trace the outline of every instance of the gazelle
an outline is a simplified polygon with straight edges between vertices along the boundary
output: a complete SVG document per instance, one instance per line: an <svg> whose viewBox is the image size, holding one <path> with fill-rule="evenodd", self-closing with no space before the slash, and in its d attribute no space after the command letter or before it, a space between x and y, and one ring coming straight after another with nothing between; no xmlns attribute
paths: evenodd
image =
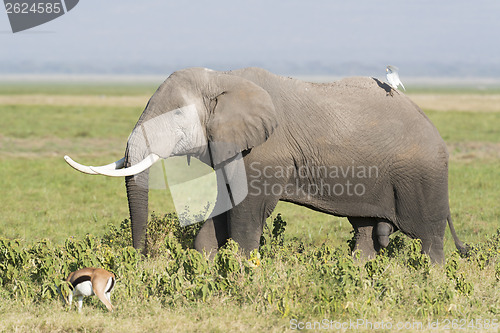
<svg viewBox="0 0 500 333"><path fill-rule="evenodd" d="M89 296L96 295L102 301L109 311L113 311L113 307L110 301L110 294L115 285L115 274L101 268L84 268L71 273L70 273L66 280L69 284L70 282L73 292L69 294L68 299L69 306L71 307L73 298L73 296L77 296L78 307L78 311L81 312L84 296Z"/></svg>

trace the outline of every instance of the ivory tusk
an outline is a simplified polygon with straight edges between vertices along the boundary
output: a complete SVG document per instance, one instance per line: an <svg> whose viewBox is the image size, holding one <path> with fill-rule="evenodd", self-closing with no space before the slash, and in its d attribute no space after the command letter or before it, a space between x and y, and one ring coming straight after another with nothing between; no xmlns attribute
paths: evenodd
<svg viewBox="0 0 500 333"><path fill-rule="evenodd" d="M103 167L94 167L90 166L91 171L96 172L94 173L99 174L114 177L119 177L130 176L135 175L147 169L159 160L160 160L160 156L156 154L152 153L149 155L140 162L132 166L127 168L119 169L114 170Z"/></svg>
<svg viewBox="0 0 500 333"><path fill-rule="evenodd" d="M67 155L63 157L67 163L76 170L77 170L83 173L94 175L99 174L91 169L95 167L90 166L86 166L78 163L73 160L68 156ZM125 160L125 158L122 158L122 159L104 166L98 167L96 168L103 169L119 169L123 168Z"/></svg>

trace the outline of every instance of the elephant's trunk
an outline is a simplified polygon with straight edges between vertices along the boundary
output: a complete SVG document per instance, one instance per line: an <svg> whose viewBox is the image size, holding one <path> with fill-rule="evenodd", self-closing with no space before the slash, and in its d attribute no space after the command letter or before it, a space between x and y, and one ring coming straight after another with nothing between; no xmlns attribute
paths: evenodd
<svg viewBox="0 0 500 333"><path fill-rule="evenodd" d="M142 124L137 124L127 143L127 148L125 154L125 166L131 171L136 165L141 172L133 175L127 172L125 179L131 223L133 244L134 248L141 250L143 254L147 254L146 229L147 231L148 213L149 173L149 167L160 159L160 156L153 152L159 152L165 158L170 156L175 146L175 142L171 135L173 131L165 126L160 130L146 129L156 124L151 121L147 127ZM109 176L109 171L105 173ZM144 165L148 168L143 169ZM142 163L143 167L139 167Z"/></svg>
<svg viewBox="0 0 500 333"><path fill-rule="evenodd" d="M125 178L129 208L132 230L133 247L141 250L143 254L147 254L146 239L146 231L148 219L148 195L149 189L148 184L149 174L149 170L147 170L135 176L129 176Z"/></svg>
<svg viewBox="0 0 500 333"><path fill-rule="evenodd" d="M149 172L149 168L162 157L167 158L174 153L182 153L182 151L173 152L176 145L175 130L172 126L171 116L174 114L170 112L162 116L158 116L145 121L140 119L129 138L124 158L114 163L98 167L81 165L65 155L65 161L78 171L89 174L98 174L117 177L125 177L132 230L133 245L135 249L140 249L143 253L147 253L146 238L146 234L148 214Z"/></svg>

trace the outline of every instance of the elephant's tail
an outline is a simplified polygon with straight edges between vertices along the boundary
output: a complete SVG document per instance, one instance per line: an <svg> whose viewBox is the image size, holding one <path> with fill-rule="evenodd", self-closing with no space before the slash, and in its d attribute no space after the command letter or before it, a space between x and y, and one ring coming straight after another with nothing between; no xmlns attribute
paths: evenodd
<svg viewBox="0 0 500 333"><path fill-rule="evenodd" d="M457 249L461 255L465 255L467 254L469 250L469 246L468 245L464 245L460 240L457 235L453 224L451 216L450 210L447 219L454 242Z"/></svg>

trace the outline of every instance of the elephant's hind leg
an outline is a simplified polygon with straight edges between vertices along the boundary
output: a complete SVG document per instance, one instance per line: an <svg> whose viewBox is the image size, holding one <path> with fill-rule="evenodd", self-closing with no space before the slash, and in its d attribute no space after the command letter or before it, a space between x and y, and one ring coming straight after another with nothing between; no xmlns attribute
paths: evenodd
<svg viewBox="0 0 500 333"><path fill-rule="evenodd" d="M426 222L422 223L413 235L410 236L413 238L420 239L422 246L422 252L428 255L433 263L444 264L445 258L443 249L444 245L444 237L445 231L447 224L446 220L432 223Z"/></svg>
<svg viewBox="0 0 500 333"><path fill-rule="evenodd" d="M443 249L444 245L443 238L438 236L427 238L421 239L422 243L422 252L430 256L432 262L436 263L441 265L445 263L445 258Z"/></svg>
<svg viewBox="0 0 500 333"><path fill-rule="evenodd" d="M355 235L355 245L353 250L353 254L359 251L361 258L366 259L371 259L375 257L376 253L380 248L380 246L377 238L375 226L377 225L377 221L375 218L359 217L348 217L349 221L352 225L354 229Z"/></svg>
<svg viewBox="0 0 500 333"><path fill-rule="evenodd" d="M393 233L395 229L393 225L389 221L383 220L379 220L376 225L376 233L378 241L379 244L381 248L385 248L388 246L389 242L389 236Z"/></svg>

